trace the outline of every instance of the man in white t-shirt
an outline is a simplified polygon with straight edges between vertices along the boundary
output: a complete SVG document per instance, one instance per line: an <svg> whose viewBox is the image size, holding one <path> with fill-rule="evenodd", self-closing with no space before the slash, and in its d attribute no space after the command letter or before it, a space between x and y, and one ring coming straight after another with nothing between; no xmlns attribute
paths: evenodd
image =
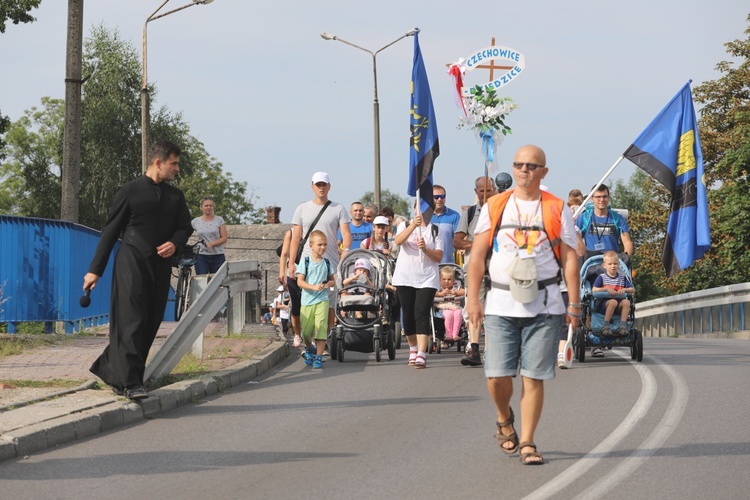
<svg viewBox="0 0 750 500"><path fill-rule="evenodd" d="M312 176L311 187L314 194L313 200L301 204L296 208L292 220L292 235L290 245L289 276L297 276L297 267L305 258L310 256L311 252L309 241L305 241L300 260L295 262L301 239L307 234L311 226L329 200L328 196L331 186L328 174L324 172L317 172ZM339 203L331 202L315 224L314 229L322 231L325 235L328 243L324 256L330 262L332 269L336 269L339 261L339 253L336 243L339 230L341 231L343 246L342 252L348 252L351 245L351 235L349 227L350 218L345 208ZM332 328L334 323L335 291L331 290L329 294L329 319L328 330ZM290 294L300 292L295 279L286 279ZM294 347L299 345L295 337Z"/></svg>
<svg viewBox="0 0 750 500"><path fill-rule="evenodd" d="M581 317L578 266L576 253L577 239L571 213L563 201L540 189L540 185L548 170L544 152L538 147L529 145L518 149L512 165L517 188L490 198L476 225L469 267L467 308L471 322L485 323L485 373L488 389L497 409L497 439L501 450L508 455L520 451L522 464L541 464L544 460L533 441L544 400L544 381L554 378L559 330L567 316L575 329ZM522 424L520 440L516 433L510 401L513 391L513 378L520 372L522 380L521 411ZM486 259L488 255L491 284L483 307L479 299L479 284L484 275ZM566 312L559 285L561 267L568 286L570 304Z"/></svg>
<svg viewBox="0 0 750 500"><path fill-rule="evenodd" d="M483 176L475 180L475 192L478 203L462 211L454 239L455 250L464 250L464 272L468 271L471 247L474 237L475 228L486 200L497 193L496 184L488 177ZM465 366L478 366L482 364L479 348L479 343L482 324L476 324L469 322L468 315L464 307L464 321L467 325L469 333L469 345L464 356L461 360L461 364ZM479 294L480 301L484 300L486 290L482 279Z"/></svg>

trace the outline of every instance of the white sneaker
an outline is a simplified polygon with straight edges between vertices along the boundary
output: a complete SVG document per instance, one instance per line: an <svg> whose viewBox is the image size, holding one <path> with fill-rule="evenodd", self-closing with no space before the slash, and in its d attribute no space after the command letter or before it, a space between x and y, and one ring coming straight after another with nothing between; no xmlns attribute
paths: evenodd
<svg viewBox="0 0 750 500"><path fill-rule="evenodd" d="M295 334L293 342L293 347L300 347L300 346L302 342L301 336Z"/></svg>

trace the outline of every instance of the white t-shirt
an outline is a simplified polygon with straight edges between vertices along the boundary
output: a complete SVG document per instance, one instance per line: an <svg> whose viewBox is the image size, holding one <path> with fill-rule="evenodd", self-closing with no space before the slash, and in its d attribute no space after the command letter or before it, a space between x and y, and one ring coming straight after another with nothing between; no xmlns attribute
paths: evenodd
<svg viewBox="0 0 750 500"><path fill-rule="evenodd" d="M519 251L519 243L523 244L525 239L532 247L539 281L554 277L560 269L546 234L540 231L527 231L525 236L522 231L512 228L500 230L494 242L490 261L489 270L492 281L503 284L510 284L510 276L505 271ZM564 314L565 310L559 285L554 284L546 287L547 293L547 307L544 306L545 292L540 289L536 299L532 303L522 304L513 299L510 291L492 287L487 293L485 304L485 314L509 317L533 317L543 313L556 314ZM532 201L516 200L512 194L505 207L500 225L513 224L521 224L525 226L542 225L542 209L539 200ZM571 212L567 207L563 205L560 237L562 242L573 248L578 244ZM475 239L490 230L490 210L483 210L477 223L474 235Z"/></svg>
<svg viewBox="0 0 750 500"><path fill-rule="evenodd" d="M287 292L281 292L277 297L274 302L274 308L278 310L280 319L289 319L290 314L289 311L289 307L291 307L291 304L289 300L289 296ZM284 298L287 298L286 308L280 308L279 305L284 304Z"/></svg>
<svg viewBox="0 0 750 500"><path fill-rule="evenodd" d="M425 255L420 262L418 243L419 231L417 227L400 247L392 280L393 286L407 286L417 288L429 288L440 289L439 268L439 263L434 261ZM433 238L432 223L421 228L421 234L428 249L443 249L443 236L439 231L437 237ZM406 222L401 222L397 229L397 235L406 229Z"/></svg>
<svg viewBox="0 0 750 500"><path fill-rule="evenodd" d="M226 224L222 216L214 215L213 219L209 221L203 220L203 217L198 217L192 220L192 226L198 237L200 239L207 243L218 240L221 237L220 232L220 227ZM198 252L203 255L213 255L224 254L224 247L223 244L209 249L202 245L197 246Z"/></svg>

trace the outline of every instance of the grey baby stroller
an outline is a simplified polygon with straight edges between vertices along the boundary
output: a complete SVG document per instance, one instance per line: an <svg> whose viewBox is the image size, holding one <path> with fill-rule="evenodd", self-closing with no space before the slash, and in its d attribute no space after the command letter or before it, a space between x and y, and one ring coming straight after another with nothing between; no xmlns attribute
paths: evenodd
<svg viewBox="0 0 750 500"><path fill-rule="evenodd" d="M352 351L368 353L374 352L376 361L381 362L381 351L387 350L389 359L394 360L396 351L394 325L390 324L390 306L386 289L388 268L387 257L380 252L360 249L356 249L347 253L339 263L336 274L337 296L335 311L338 324L331 333L329 343L331 358L343 363L345 351ZM358 279L344 286L344 281L355 274L355 268L368 268L371 285Z"/></svg>

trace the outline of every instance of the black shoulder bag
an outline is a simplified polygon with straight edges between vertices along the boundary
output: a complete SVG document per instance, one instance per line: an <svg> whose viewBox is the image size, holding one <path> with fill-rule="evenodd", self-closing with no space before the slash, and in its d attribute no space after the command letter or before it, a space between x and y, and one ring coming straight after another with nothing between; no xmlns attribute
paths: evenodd
<svg viewBox="0 0 750 500"><path fill-rule="evenodd" d="M297 254L294 262L297 263L299 262L303 252L304 246L310 234L314 229L316 225L320 219L322 215L331 203L330 199L324 205L312 223L304 237L300 242Z"/></svg>

